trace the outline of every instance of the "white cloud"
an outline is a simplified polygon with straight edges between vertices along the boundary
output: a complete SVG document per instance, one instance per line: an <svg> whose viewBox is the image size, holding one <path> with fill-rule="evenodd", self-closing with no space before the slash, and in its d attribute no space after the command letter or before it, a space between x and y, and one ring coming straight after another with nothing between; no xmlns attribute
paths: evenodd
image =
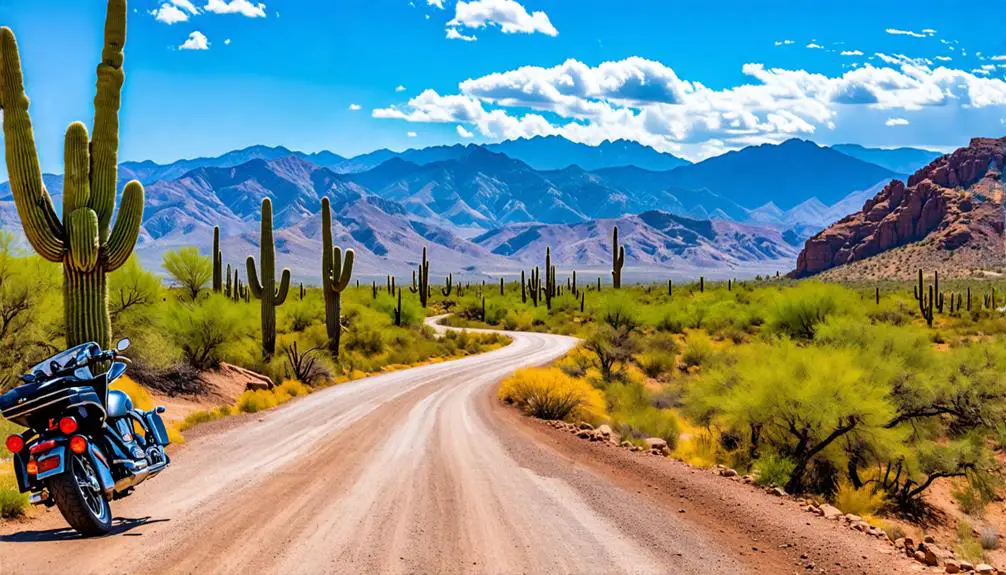
<svg viewBox="0 0 1006 575"><path fill-rule="evenodd" d="M889 118L885 123L886 127L906 126L910 124L909 120L902 118Z"/></svg>
<svg viewBox="0 0 1006 575"><path fill-rule="evenodd" d="M349 109L351 111L358 111L362 110L362 106L358 104L352 103L354 104L350 104Z"/></svg>
<svg viewBox="0 0 1006 575"><path fill-rule="evenodd" d="M923 29L921 33L912 31L893 28L886 28L885 33L893 35L903 35L918 38L926 38L935 35L936 30L929 28Z"/></svg>
<svg viewBox="0 0 1006 575"><path fill-rule="evenodd" d="M208 0L204 8L206 11L218 14L239 14L251 18L259 17L266 18L266 5L263 3L253 3L249 0Z"/></svg>
<svg viewBox="0 0 1006 575"><path fill-rule="evenodd" d="M989 58L992 60L995 61L1006 61L1006 55L995 55Z"/></svg>
<svg viewBox="0 0 1006 575"><path fill-rule="evenodd" d="M417 133L414 131L410 131L406 133L409 138L413 138L417 137Z"/></svg>
<svg viewBox="0 0 1006 575"><path fill-rule="evenodd" d="M952 61L952 57L946 56L937 56L936 55L935 60L946 62Z"/></svg>
<svg viewBox="0 0 1006 575"><path fill-rule="evenodd" d="M452 40L461 40L467 42L473 42L477 40L477 37L474 35L466 35L462 34L455 28L447 28L446 33L446 38Z"/></svg>
<svg viewBox="0 0 1006 575"><path fill-rule="evenodd" d="M470 139L474 137L474 133L465 128L464 126L460 124L456 126L456 130L459 136L460 137L466 139Z"/></svg>
<svg viewBox="0 0 1006 575"><path fill-rule="evenodd" d="M228 39L225 39L224 44L228 46L231 44L232 40L230 38L226 38Z"/></svg>
<svg viewBox="0 0 1006 575"><path fill-rule="evenodd" d="M789 39L784 39L786 40L778 40L774 42L774 45L777 46L791 45L795 43L794 41Z"/></svg>
<svg viewBox="0 0 1006 575"><path fill-rule="evenodd" d="M195 31L190 34L188 39L178 48L182 50L208 50L210 43L205 35L199 31Z"/></svg>
<svg viewBox="0 0 1006 575"><path fill-rule="evenodd" d="M406 91L406 87L403 85L399 85L395 88L395 92L398 93L400 93Z"/></svg>
<svg viewBox="0 0 1006 575"><path fill-rule="evenodd" d="M163 2L159 8L150 11L157 21L170 25L177 23L184 22L189 20L190 15L198 14L199 10L192 4L191 0L170 0L170 2Z"/></svg>
<svg viewBox="0 0 1006 575"><path fill-rule="evenodd" d="M806 48L811 49L823 49L824 47L814 42L813 42L806 44Z"/></svg>
<svg viewBox="0 0 1006 575"><path fill-rule="evenodd" d="M449 29L458 28L480 29L490 25L499 26L502 32L507 34L520 33L530 34L541 33L550 36L557 36L558 32L545 12L541 11L530 13L519 3L515 0L474 0L470 1L460 0L456 4L454 17L447 25Z"/></svg>
<svg viewBox="0 0 1006 575"><path fill-rule="evenodd" d="M427 5L432 6L434 6L440 9L444 9L444 0L427 0Z"/></svg>
<svg viewBox="0 0 1006 575"><path fill-rule="evenodd" d="M857 50L845 50L847 51L843 51L839 54L842 56L861 56L865 55L861 51Z"/></svg>
<svg viewBox="0 0 1006 575"><path fill-rule="evenodd" d="M692 158L753 143L775 142L838 129L844 119L858 117L881 123L898 111L946 115L946 109L973 110L992 107L1006 108L1006 81L962 70L934 66L930 60L901 55L875 54L877 64L867 63L834 76L797 69L768 68L756 62L741 67L748 80L727 89L713 89L680 76L664 63L636 57L591 66L572 59L552 67L527 66L461 81L455 94L426 90L402 105L372 110L372 116L409 122L458 124L488 139L505 139L560 134L574 141L595 144L605 139L626 138L670 152L685 150Z"/></svg>

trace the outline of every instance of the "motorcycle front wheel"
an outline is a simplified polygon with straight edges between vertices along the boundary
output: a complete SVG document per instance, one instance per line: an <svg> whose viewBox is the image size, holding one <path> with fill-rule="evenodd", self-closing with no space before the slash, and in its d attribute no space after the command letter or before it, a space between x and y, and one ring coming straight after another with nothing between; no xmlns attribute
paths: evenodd
<svg viewBox="0 0 1006 575"><path fill-rule="evenodd" d="M89 459L81 455L68 453L67 472L48 480L48 488L59 510L70 526L84 536L96 536L106 534L111 530L112 518L110 507L101 490L96 473Z"/></svg>

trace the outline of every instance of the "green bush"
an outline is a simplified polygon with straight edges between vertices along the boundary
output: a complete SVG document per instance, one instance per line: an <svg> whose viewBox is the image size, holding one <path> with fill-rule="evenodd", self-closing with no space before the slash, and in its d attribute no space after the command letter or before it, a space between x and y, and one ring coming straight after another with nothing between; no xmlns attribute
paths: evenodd
<svg viewBox="0 0 1006 575"><path fill-rule="evenodd" d="M778 456L774 454L769 454L758 459L755 463L755 468L757 472L755 480L756 484L763 486L785 486L790 480L793 472L796 466L794 462L784 457Z"/></svg>
<svg viewBox="0 0 1006 575"><path fill-rule="evenodd" d="M182 351L187 362L197 369L209 368L228 358L229 354L246 358L241 347L242 342L248 343L253 338L256 315L248 313L250 309L243 304L230 302L224 295L214 294L193 303L179 303L170 307L166 316L165 327L171 339Z"/></svg>
<svg viewBox="0 0 1006 575"><path fill-rule="evenodd" d="M778 298L772 306L767 319L770 330L796 339L813 339L818 327L831 317L839 315L852 315L858 313L861 305L852 292L840 286L815 282L806 282L788 290Z"/></svg>

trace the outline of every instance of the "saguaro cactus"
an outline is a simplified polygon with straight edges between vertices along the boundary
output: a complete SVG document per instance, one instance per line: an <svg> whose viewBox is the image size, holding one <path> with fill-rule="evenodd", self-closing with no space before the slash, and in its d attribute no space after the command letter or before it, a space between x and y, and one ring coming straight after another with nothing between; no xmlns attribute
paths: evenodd
<svg viewBox="0 0 1006 575"><path fill-rule="evenodd" d="M261 300L261 316L263 357L267 360L271 358L275 352L276 330L276 307L286 302L290 284L290 270L283 269L280 284L277 290L275 275L275 249L273 235L273 217L271 201L266 197L262 202L262 214L260 247L261 265L262 271L260 280L254 257L249 255L246 264L249 289L254 297Z"/></svg>
<svg viewBox="0 0 1006 575"><path fill-rule="evenodd" d="M216 293L221 293L223 286L223 273L222 254L220 248L220 230L219 226L214 226L213 248L213 252L212 256L213 262L212 291Z"/></svg>
<svg viewBox="0 0 1006 575"><path fill-rule="evenodd" d="M97 91L94 103L93 139L82 122L72 122L65 134L65 170L62 220L57 216L50 196L44 186L29 111L16 39L9 28L0 28L0 106L2 110L7 164L11 190L26 237L36 252L46 260L63 264L65 329L67 344L72 345L93 341L106 348L110 345L111 331L107 300L106 274L122 266L131 254L139 233L144 201L143 186L135 180L126 184L114 227L110 227L116 197L119 112L124 74L122 69L126 27L126 0L108 0L102 59L97 69Z"/></svg>
<svg viewBox="0 0 1006 575"><path fill-rule="evenodd" d="M451 293L453 284L453 275L449 274L445 279L445 284L443 288L441 288L441 294L445 297L449 297ZM458 294L460 298L460 284L459 287L459 292Z"/></svg>
<svg viewBox="0 0 1006 575"><path fill-rule="evenodd" d="M624 247L619 245L618 240L618 229L616 225L613 230L612 241L612 268L613 286L615 289L619 289L621 285L621 274L624 261Z"/></svg>
<svg viewBox="0 0 1006 575"><path fill-rule="evenodd" d="M430 292L429 285L429 262L427 258L427 248L424 246L422 253L422 260L418 267L418 286L416 283L416 273L413 274L413 288L409 289L414 293L418 292L421 305L424 309L427 305Z"/></svg>
<svg viewBox="0 0 1006 575"><path fill-rule="evenodd" d="M341 294L348 286L351 278L355 255L353 249L346 249L344 258L342 248L333 245L333 241L331 229L331 212L329 199L325 196L322 200L322 233L323 237L322 270L322 286L325 300L326 318L326 325L329 350L334 358L338 358L339 354L341 338Z"/></svg>

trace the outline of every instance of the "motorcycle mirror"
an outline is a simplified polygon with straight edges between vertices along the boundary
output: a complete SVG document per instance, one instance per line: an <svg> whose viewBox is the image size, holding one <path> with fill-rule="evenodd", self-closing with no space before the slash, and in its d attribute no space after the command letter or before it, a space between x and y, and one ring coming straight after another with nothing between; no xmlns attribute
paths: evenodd
<svg viewBox="0 0 1006 575"><path fill-rule="evenodd" d="M130 340L127 338L123 338L117 342L116 347L116 351L122 352L129 348L130 344Z"/></svg>

